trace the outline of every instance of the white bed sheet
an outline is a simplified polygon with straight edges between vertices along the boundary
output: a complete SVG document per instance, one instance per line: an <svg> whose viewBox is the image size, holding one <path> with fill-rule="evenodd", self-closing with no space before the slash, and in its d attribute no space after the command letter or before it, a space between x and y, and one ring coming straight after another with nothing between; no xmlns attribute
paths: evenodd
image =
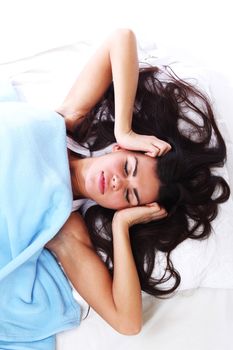
<svg viewBox="0 0 233 350"><path fill-rule="evenodd" d="M182 282L178 293L172 298L162 302L144 294L144 312L145 321L142 333L134 337L127 337L118 334L113 330L93 311L78 329L58 335L57 350L88 349L113 349L140 348L149 349L154 347L159 350L174 349L223 350L229 350L233 349L230 339L230 335L233 328L233 305L233 249L232 220L233 204L232 199L221 206L221 212L214 224L214 232L209 239L201 242L188 240L180 245L174 252L172 258L175 266L181 274ZM35 105L45 106L53 109L60 104L80 69L96 45L91 42L78 42L73 44L52 49L33 56L0 65L0 75L2 79L9 78L17 88L21 98ZM217 77L213 71L209 72L202 67L198 70L191 65L177 65L178 68L189 75L192 71L195 77L200 76L207 84L212 96L216 101L216 107L220 112L220 122L227 140L228 146L231 150L233 137L229 126L233 122L225 119L225 115L231 116L232 108L228 100L229 93L223 95L221 89L216 89L215 84L210 83L214 81L219 84L223 81ZM154 44L146 47L140 53L144 60L155 59L159 63L167 63L175 60L167 54L158 50ZM227 166L224 170L225 176L231 179L232 160L231 151ZM78 296L81 303L85 305L84 301ZM139 46L143 48L143 43Z"/></svg>
<svg viewBox="0 0 233 350"><path fill-rule="evenodd" d="M135 336L127 336L121 335L115 331L92 310L87 319L82 322L79 328L58 334L57 339L57 350L118 350L127 350L131 349L138 350L145 349L168 350L172 349L179 350L233 350L232 340L233 318L232 314L233 302L233 290L211 289L202 288L198 289L186 290L167 300L157 300L152 297L144 296L143 302L144 306L144 322L142 332Z"/></svg>
<svg viewBox="0 0 233 350"><path fill-rule="evenodd" d="M23 58L14 62L0 65L0 77L10 78L22 99L39 106L44 106L53 109L60 105L80 70L86 61L95 49L94 43L85 41L51 49L28 58ZM176 267L181 274L182 280L179 290L201 287L224 288L233 288L233 274L229 271L233 265L233 256L231 248L233 244L233 236L231 228L231 214L233 210L233 201L231 197L228 202L220 206L220 213L213 224L214 232L208 240L202 241L187 240L178 246L171 256ZM233 136L229 132L228 121L232 123L229 103L225 104L228 94L221 97L220 89L216 90L216 85L211 82L217 79L218 85L221 80L216 78L214 72L200 66L196 66L192 63L180 62L175 56L171 57L168 53L158 49L155 43L149 43L139 42L139 58L142 63L165 64L170 64L177 74L184 78L189 77L208 93L218 103L214 104L221 110L218 114L218 122L227 141L227 145L230 152L227 164L221 171L228 180L233 178L230 174L233 169L233 151ZM161 267L163 255L159 257Z"/></svg>

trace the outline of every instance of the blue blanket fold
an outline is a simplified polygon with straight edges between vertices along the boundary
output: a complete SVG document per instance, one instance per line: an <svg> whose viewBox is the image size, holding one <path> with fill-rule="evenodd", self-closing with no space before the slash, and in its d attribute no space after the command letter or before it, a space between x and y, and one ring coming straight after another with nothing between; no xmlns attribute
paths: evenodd
<svg viewBox="0 0 233 350"><path fill-rule="evenodd" d="M67 156L65 126L64 121L57 113L34 107L22 102L0 102L0 109L0 349L9 349L11 344L41 341L40 349L47 349L54 348L54 342L51 337L56 333L79 324L80 320L80 308L73 298L70 285L55 259L43 246L57 233L69 216L72 206L72 195L68 160Z"/></svg>

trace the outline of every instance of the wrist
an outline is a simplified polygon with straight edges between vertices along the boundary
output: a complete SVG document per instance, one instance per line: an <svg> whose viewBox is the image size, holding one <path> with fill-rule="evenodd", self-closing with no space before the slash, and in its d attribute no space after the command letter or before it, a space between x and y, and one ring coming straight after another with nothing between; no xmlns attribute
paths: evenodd
<svg viewBox="0 0 233 350"><path fill-rule="evenodd" d="M124 128L126 129L115 129L114 133L115 135L115 137L119 145L121 145L122 144L124 148L124 144L127 142L128 138L133 132L131 128L126 128L128 129Z"/></svg>
<svg viewBox="0 0 233 350"><path fill-rule="evenodd" d="M114 130L115 136L117 135L122 136L126 135L131 132L132 126L132 113L131 111L127 112L125 111L118 114L116 114L115 117Z"/></svg>
<svg viewBox="0 0 233 350"><path fill-rule="evenodd" d="M124 232L128 233L130 225L127 219L124 215L123 211L119 211L115 212L112 222L112 225L113 231L115 230Z"/></svg>

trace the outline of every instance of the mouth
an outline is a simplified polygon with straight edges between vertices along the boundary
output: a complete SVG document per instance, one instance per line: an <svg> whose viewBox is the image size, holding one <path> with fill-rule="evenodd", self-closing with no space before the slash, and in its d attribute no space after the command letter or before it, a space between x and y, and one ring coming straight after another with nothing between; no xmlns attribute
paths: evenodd
<svg viewBox="0 0 233 350"><path fill-rule="evenodd" d="M104 173L102 170L100 175L98 184L99 188L101 194L104 194L105 190L105 180Z"/></svg>

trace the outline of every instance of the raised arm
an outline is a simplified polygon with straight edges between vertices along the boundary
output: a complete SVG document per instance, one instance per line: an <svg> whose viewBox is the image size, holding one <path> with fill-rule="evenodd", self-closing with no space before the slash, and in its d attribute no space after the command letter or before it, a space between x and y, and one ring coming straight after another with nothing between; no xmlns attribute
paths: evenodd
<svg viewBox="0 0 233 350"><path fill-rule="evenodd" d="M167 143L153 136L143 135L138 135L132 131L132 119L134 102L138 83L139 66L137 54L137 47L135 35L130 29L119 29L114 32L94 54L81 72L61 106L56 110L65 117L66 125L68 130L73 131L78 120L86 115L96 104L100 100L112 81L114 85L115 111L115 124L114 131L116 139L120 146L126 149L144 151L148 155L153 157L164 154L170 150L171 146Z"/></svg>
<svg viewBox="0 0 233 350"><path fill-rule="evenodd" d="M100 100L112 81L114 82L115 98L115 109L116 129L129 131L131 127L132 112L135 96L138 80L139 65L138 64L136 40L134 33L128 29L118 29L109 37L90 59L79 75L73 86L61 106L56 110L65 117L68 129L72 131L77 120L81 117L85 116L91 109Z"/></svg>
<svg viewBox="0 0 233 350"><path fill-rule="evenodd" d="M129 234L129 227L138 222L149 221L166 215L165 211L155 205L148 207L137 207L123 210L115 214L113 221L114 272L112 278L107 269L94 250L90 241L86 226L80 214L72 213L70 217L59 233L53 240L48 243L47 248L53 251L62 265L66 274L79 293L96 312L111 325L114 329L123 334L131 335L136 334L140 331L142 323L142 312L141 289L131 249Z"/></svg>

